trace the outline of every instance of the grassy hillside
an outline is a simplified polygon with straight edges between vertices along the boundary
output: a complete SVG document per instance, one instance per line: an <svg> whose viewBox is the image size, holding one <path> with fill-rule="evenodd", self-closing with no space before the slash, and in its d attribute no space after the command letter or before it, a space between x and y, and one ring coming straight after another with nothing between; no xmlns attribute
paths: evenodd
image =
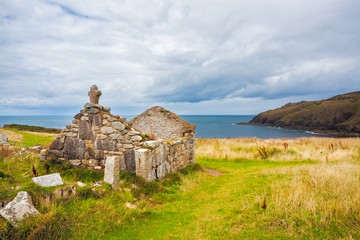
<svg viewBox="0 0 360 240"><path fill-rule="evenodd" d="M103 173L71 168L66 164L55 161L50 162L50 172L60 172L67 187L79 181L86 183L86 188L76 188L77 196L69 199L59 199L49 204L40 197L55 188L41 189L30 183L32 163L41 174L45 174L44 163L40 163L38 154L34 154L19 156L15 149L7 155L0 155L0 199L15 196L18 191L27 190L32 194L41 215L26 220L17 228L12 227L0 217L0 239L342 239L360 239L360 207L359 203L360 191L360 139L346 139L316 138L261 140L254 138L240 139L196 139L197 163L203 170L193 164L179 173L169 174L165 180L147 183L132 174L121 173L121 186L119 190L112 191L110 186L92 187L92 184L103 178ZM136 208L125 207L127 203L133 204ZM15 190L18 185L22 189Z"/></svg>
<svg viewBox="0 0 360 240"><path fill-rule="evenodd" d="M315 130L329 134L340 136L360 136L360 92L354 92L336 96L329 99L318 101L305 101L297 103L289 103L280 108L264 112L259 114L252 119L250 123L255 124L276 126L285 127L306 129Z"/></svg>

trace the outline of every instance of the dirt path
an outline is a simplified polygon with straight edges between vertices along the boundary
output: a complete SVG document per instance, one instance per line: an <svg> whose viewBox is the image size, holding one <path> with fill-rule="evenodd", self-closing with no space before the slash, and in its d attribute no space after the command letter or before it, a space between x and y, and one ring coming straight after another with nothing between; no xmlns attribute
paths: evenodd
<svg viewBox="0 0 360 240"><path fill-rule="evenodd" d="M221 171L209 168L203 168L204 172L205 171L210 175L216 177L218 177L224 174L221 172Z"/></svg>

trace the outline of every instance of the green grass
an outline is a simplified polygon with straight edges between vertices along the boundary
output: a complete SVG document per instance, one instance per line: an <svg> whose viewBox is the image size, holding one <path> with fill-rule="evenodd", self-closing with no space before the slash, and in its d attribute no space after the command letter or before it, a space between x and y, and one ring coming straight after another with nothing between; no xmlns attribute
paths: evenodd
<svg viewBox="0 0 360 240"><path fill-rule="evenodd" d="M317 187L311 176L304 173L307 168L324 168L321 162L309 160L276 161L244 159L215 159L207 157L197 157L196 161L198 165L191 165L161 181L147 182L131 173L121 172L120 177L121 181L120 189L112 191L109 185L93 188L91 184L104 178L102 173L89 170L73 168L68 164L58 160L49 161L50 172L60 172L66 186L74 185L78 181L86 183L87 187L77 189L77 197L65 200L58 199L49 205L42 203L41 198L56 188L41 188L31 183L31 165L35 166L40 175L45 174L44 163L39 163L39 155L25 155L0 158L0 199L14 197L18 191L10 188L21 185L21 190L29 191L33 196L41 215L26 219L18 228L13 228L0 217L0 239L341 239L360 239L360 216L356 210L353 215L335 215L330 219L324 219L322 209L311 211L301 206L295 206L295 210L290 210L291 203L279 207L277 203L278 193L290 193L297 174L302 174L300 180L306 185L314 186L314 192L320 198L337 198ZM199 167L220 170L223 174L215 178ZM136 204L136 209L126 208L125 203ZM336 201L333 206L328 206L331 211L336 209ZM329 181L325 186L333 186ZM262 208L266 200L266 209ZM350 200L352 192L348 191ZM291 156L293 150L288 150Z"/></svg>
<svg viewBox="0 0 360 240"><path fill-rule="evenodd" d="M7 128L7 130L9 130L15 133L22 135L23 138L21 142L15 142L15 146L24 147L29 147L37 145L50 146L50 145L54 140L56 137L56 135L50 136L34 134L22 131L15 129L11 129ZM13 142L10 142L11 145L13 145Z"/></svg>
<svg viewBox="0 0 360 240"><path fill-rule="evenodd" d="M19 132L16 133L21 133L19 134L23 135L23 140L22 144L24 147L28 147L38 145L42 145L47 146L51 144L54 139L54 137L52 136L40 136L32 134L19 131Z"/></svg>

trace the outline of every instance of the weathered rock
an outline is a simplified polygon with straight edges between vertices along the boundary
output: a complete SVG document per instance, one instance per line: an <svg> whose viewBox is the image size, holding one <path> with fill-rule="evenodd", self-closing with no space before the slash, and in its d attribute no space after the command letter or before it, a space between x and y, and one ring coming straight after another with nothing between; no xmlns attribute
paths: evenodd
<svg viewBox="0 0 360 240"><path fill-rule="evenodd" d="M99 181L94 184L93 183L93 187L98 187L103 185L103 181L99 180L101 181Z"/></svg>
<svg viewBox="0 0 360 240"><path fill-rule="evenodd" d="M117 150L116 141L108 140L96 140L95 142L95 146L97 149L113 151Z"/></svg>
<svg viewBox="0 0 360 240"><path fill-rule="evenodd" d="M39 185L43 187L50 187L64 184L59 173L54 173L56 174L52 174L36 177L32 178L32 180L34 183Z"/></svg>
<svg viewBox="0 0 360 240"><path fill-rule="evenodd" d="M156 141L154 140L152 141L147 141L143 143L143 147L152 148L154 149L155 148L159 147L160 143L160 141Z"/></svg>
<svg viewBox="0 0 360 240"><path fill-rule="evenodd" d="M31 197L26 191L22 191L17 194L17 196L12 200L14 201L9 202L4 208L0 209L0 215L10 222L12 225L17 226L19 221L23 220L26 217L32 215L39 214L38 210L34 207Z"/></svg>
<svg viewBox="0 0 360 240"><path fill-rule="evenodd" d="M134 141L138 142L142 141L142 137L138 135L136 135L132 137L131 140Z"/></svg>
<svg viewBox="0 0 360 240"><path fill-rule="evenodd" d="M60 158L64 157L63 152L62 150L49 150L48 153L50 155L54 155Z"/></svg>
<svg viewBox="0 0 360 240"><path fill-rule="evenodd" d="M137 208L137 206L128 202L124 205L128 208L135 209Z"/></svg>
<svg viewBox="0 0 360 240"><path fill-rule="evenodd" d="M81 120L79 126L79 138L85 140L90 140L94 138L93 133L91 129L91 127L88 121Z"/></svg>
<svg viewBox="0 0 360 240"><path fill-rule="evenodd" d="M130 172L135 172L136 170L135 155L135 151L132 149L125 151L124 154L124 158L125 162L126 170Z"/></svg>
<svg viewBox="0 0 360 240"><path fill-rule="evenodd" d="M81 165L82 161L81 163L81 160L69 160L70 164L73 166L77 166Z"/></svg>
<svg viewBox="0 0 360 240"><path fill-rule="evenodd" d="M87 185L81 182L77 182L77 186L80 187L85 187Z"/></svg>
<svg viewBox="0 0 360 240"><path fill-rule="evenodd" d="M110 134L114 132L113 128L111 127L103 126L105 127L101 127L101 133L104 134Z"/></svg>
<svg viewBox="0 0 360 240"><path fill-rule="evenodd" d="M95 126L101 126L102 124L102 115L100 114L91 114L89 117L89 122Z"/></svg>
<svg viewBox="0 0 360 240"><path fill-rule="evenodd" d="M88 111L89 114L94 114L99 113L99 109L97 108L90 108Z"/></svg>
<svg viewBox="0 0 360 240"><path fill-rule="evenodd" d="M111 184L113 188L114 189L118 188L119 184L119 180L120 162L120 157L118 156L107 156L105 166L104 178L104 182Z"/></svg>
<svg viewBox="0 0 360 240"><path fill-rule="evenodd" d="M64 155L65 159L69 160L78 159L82 159L83 157L83 152L84 154L85 150L82 150L86 148L86 146L83 140L75 138L66 137L66 139L64 145Z"/></svg>
<svg viewBox="0 0 360 240"><path fill-rule="evenodd" d="M119 131L123 131L125 129L125 125L123 123L119 122L112 122L112 127L117 130Z"/></svg>
<svg viewBox="0 0 360 240"><path fill-rule="evenodd" d="M133 145L131 144L123 144L123 148L125 149L129 149L133 148Z"/></svg>
<svg viewBox="0 0 360 240"><path fill-rule="evenodd" d="M48 150L46 149L42 149L40 152L40 162L44 162L47 161Z"/></svg>

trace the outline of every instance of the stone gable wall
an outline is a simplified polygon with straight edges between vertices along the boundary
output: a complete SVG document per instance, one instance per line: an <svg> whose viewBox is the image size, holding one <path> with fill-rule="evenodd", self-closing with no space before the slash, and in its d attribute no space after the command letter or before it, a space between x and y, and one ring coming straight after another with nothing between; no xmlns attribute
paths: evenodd
<svg viewBox="0 0 360 240"><path fill-rule="evenodd" d="M112 155L123 156L125 152L141 147L143 140L143 135L131 127L126 123L126 119L121 117L110 114L109 108L105 108L100 105L91 103L87 103L84 107L86 108L81 110L79 114L75 115L74 119L71 124L67 126L57 137L55 141L50 145L49 154L53 154L59 157L70 161L73 165L98 166L103 165L105 159L107 155ZM127 157L129 154L125 154Z"/></svg>
<svg viewBox="0 0 360 240"><path fill-rule="evenodd" d="M149 135L153 134L156 138L161 139L172 139L184 137L194 137L195 131L195 126L190 124L175 114L159 106L155 106L147 110L143 113L137 116L130 121L130 125L139 130Z"/></svg>

